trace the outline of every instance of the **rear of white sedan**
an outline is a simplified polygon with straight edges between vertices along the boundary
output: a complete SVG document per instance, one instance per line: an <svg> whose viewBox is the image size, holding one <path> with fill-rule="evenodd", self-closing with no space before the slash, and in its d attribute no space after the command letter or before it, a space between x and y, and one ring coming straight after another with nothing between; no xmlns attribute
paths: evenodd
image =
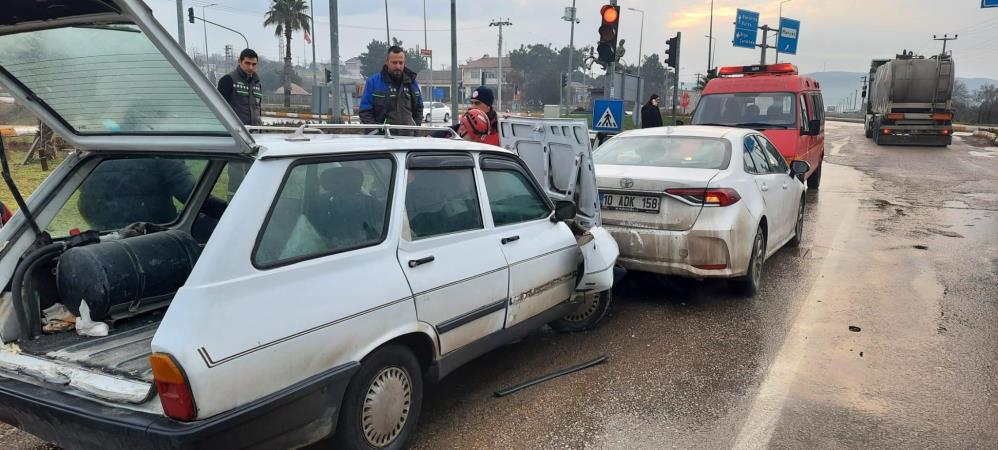
<svg viewBox="0 0 998 450"><path fill-rule="evenodd" d="M767 169L757 172L751 156L753 150L763 158L776 159L766 153L765 138L752 130L717 127L684 126L632 131L617 136L598 148L594 156L604 224L617 241L620 248L618 263L630 270L698 278L721 277L727 278L740 277L749 294L758 289L762 261L799 233L794 224L802 200L803 186L793 175L782 158Z"/></svg>

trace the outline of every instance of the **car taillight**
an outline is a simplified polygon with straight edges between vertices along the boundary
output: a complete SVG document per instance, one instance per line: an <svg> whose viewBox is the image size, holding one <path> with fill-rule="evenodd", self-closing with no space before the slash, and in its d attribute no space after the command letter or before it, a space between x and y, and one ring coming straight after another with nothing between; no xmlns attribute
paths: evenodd
<svg viewBox="0 0 998 450"><path fill-rule="evenodd" d="M150 361L155 384L165 414L172 419L183 421L192 421L196 416L196 410L192 393L184 373L176 362L170 355L162 353L155 353L150 356Z"/></svg>
<svg viewBox="0 0 998 450"><path fill-rule="evenodd" d="M947 135L951 132L950 131L949 129L943 129L940 134Z"/></svg>
<svg viewBox="0 0 998 450"><path fill-rule="evenodd" d="M884 128L882 131L882 134L887 135L891 133L892 131L892 130L888 128Z"/></svg>
<svg viewBox="0 0 998 450"><path fill-rule="evenodd" d="M740 196L734 189L726 188L696 188L692 189L667 189L666 193L679 197L691 203L700 204L710 206L720 206L722 207L732 205L740 200Z"/></svg>

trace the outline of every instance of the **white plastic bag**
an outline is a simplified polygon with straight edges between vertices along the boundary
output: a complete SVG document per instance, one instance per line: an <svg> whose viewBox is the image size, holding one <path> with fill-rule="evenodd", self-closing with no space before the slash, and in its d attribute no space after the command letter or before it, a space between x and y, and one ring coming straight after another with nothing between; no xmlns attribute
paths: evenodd
<svg viewBox="0 0 998 450"><path fill-rule="evenodd" d="M84 336L95 336L93 337L107 336L109 331L108 325L103 322L96 322L91 320L90 315L90 309L85 300L81 302L80 309L80 316L76 322L76 329L78 334Z"/></svg>

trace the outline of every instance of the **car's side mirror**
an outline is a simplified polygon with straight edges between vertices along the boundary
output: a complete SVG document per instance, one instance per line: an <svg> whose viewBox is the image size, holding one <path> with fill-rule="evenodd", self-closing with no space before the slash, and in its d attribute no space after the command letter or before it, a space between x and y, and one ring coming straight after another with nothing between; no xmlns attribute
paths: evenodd
<svg viewBox="0 0 998 450"><path fill-rule="evenodd" d="M807 161L801 160L792 160L790 167L791 175L795 177L802 177L811 169L810 165Z"/></svg>
<svg viewBox="0 0 998 450"><path fill-rule="evenodd" d="M552 221L566 221L575 218L577 211L576 206L572 201L555 201L555 213Z"/></svg>

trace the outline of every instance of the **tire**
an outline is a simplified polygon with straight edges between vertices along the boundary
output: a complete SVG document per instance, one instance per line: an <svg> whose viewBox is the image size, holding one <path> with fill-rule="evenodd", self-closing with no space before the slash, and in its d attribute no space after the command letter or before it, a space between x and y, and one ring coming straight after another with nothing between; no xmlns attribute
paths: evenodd
<svg viewBox="0 0 998 450"><path fill-rule="evenodd" d="M364 359L361 368L350 381L343 399L337 427L333 440L334 448L355 449L401 449L408 448L418 421L423 393L421 366L411 351L402 345L391 344L377 350Z"/></svg>
<svg viewBox="0 0 998 450"><path fill-rule="evenodd" d="M865 137L868 138L873 138L873 129L868 126L866 127L865 128Z"/></svg>
<svg viewBox="0 0 998 450"><path fill-rule="evenodd" d="M800 202L794 230L795 230L794 236L788 243L789 246L794 247L799 247L802 241L804 226L805 198L802 194Z"/></svg>
<svg viewBox="0 0 998 450"><path fill-rule="evenodd" d="M814 189L816 190L820 188L820 182L822 173L823 159L822 155L822 161L819 163L817 168L811 175L807 180L807 185L808 189Z"/></svg>
<svg viewBox="0 0 998 450"><path fill-rule="evenodd" d="M610 308L612 301L612 294L611 290L601 292L584 294L583 299L579 304L578 308L562 318L548 324L554 329L560 332L573 332L586 331L595 328L598 324L607 314Z"/></svg>
<svg viewBox="0 0 998 450"><path fill-rule="evenodd" d="M736 291L745 296L750 297L754 296L758 293L761 283L763 268L765 257L766 237L761 226L760 226L753 241L751 258L750 258L748 271L746 275L733 280Z"/></svg>
<svg viewBox="0 0 998 450"><path fill-rule="evenodd" d="M425 118L425 123L431 123L432 121L432 119L431 114L427 114Z"/></svg>
<svg viewBox="0 0 998 450"><path fill-rule="evenodd" d="M445 114L443 120L443 121L445 124L450 122L450 114Z"/></svg>
<svg viewBox="0 0 998 450"><path fill-rule="evenodd" d="M875 144L879 146L883 145L881 141L882 133L880 127L880 122L878 121L874 123L874 129L871 131L873 135L873 140Z"/></svg>

